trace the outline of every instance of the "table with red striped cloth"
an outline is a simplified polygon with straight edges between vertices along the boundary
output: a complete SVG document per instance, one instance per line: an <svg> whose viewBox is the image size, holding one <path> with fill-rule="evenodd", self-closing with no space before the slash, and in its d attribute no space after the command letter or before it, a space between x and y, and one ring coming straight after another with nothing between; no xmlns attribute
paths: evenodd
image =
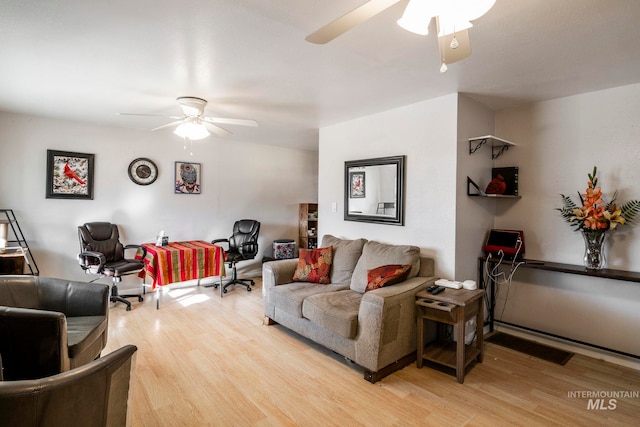
<svg viewBox="0 0 640 427"><path fill-rule="evenodd" d="M194 241L170 242L165 247L147 243L142 245L147 251L144 261L145 269L140 273L141 277L148 276L152 279L152 289L173 283L209 277L225 275L224 260L224 251L222 247L199 240Z"/></svg>

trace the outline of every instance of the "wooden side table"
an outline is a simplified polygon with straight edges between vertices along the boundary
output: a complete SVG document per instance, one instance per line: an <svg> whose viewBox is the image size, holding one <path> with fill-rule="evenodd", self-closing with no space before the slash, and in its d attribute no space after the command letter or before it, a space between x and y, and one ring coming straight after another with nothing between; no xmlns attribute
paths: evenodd
<svg viewBox="0 0 640 427"><path fill-rule="evenodd" d="M417 325L417 367L421 368L424 360L435 362L455 369L458 383L464 383L465 368L475 359L481 364L483 353L483 306L484 290L447 289L439 294L431 295L426 291L422 291L416 294L416 303L418 308ZM435 341L424 346L424 322L427 320L439 322L439 334ZM464 323L476 316L476 342L475 346L464 344ZM447 340L440 331L444 324L457 326L456 341Z"/></svg>
<svg viewBox="0 0 640 427"><path fill-rule="evenodd" d="M15 248L10 248L0 249L0 275L20 275L24 274L24 270L25 260L26 255L23 248ZM17 251L16 249L22 249L21 251Z"/></svg>

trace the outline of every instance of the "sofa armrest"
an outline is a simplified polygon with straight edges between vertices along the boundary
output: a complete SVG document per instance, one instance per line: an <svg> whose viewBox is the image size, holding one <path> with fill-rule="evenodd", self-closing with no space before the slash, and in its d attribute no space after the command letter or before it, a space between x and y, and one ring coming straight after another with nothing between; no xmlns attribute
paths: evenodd
<svg viewBox="0 0 640 427"><path fill-rule="evenodd" d="M400 283L367 292L363 295L359 309L358 320L359 329L358 334L359 338L356 344L356 352L358 363L374 372L386 366L415 351L416 347L416 312L415 295L436 281L436 277L422 277L418 276Z"/></svg>
<svg viewBox="0 0 640 427"><path fill-rule="evenodd" d="M71 281L55 278L37 277L37 284L39 295L40 304L39 308L43 310L57 311L63 313L68 317L87 316L107 316L109 304L109 286L104 284Z"/></svg>
<svg viewBox="0 0 640 427"><path fill-rule="evenodd" d="M127 345L86 365L52 377L42 378L32 380L0 382L0 424L7 426L30 425L78 426L113 425L122 426L131 425L131 409L127 417L127 410L132 405L132 386L135 370L136 346Z"/></svg>
<svg viewBox="0 0 640 427"><path fill-rule="evenodd" d="M298 263L297 257L292 259L287 259L265 262L263 265L262 280L263 278L263 293L265 288L270 288L279 285L291 283L295 271Z"/></svg>
<svg viewBox="0 0 640 427"><path fill-rule="evenodd" d="M70 366L67 345L67 328L66 317L60 312L0 306L0 352L2 356L5 380L32 379L45 377L69 370Z"/></svg>
<svg viewBox="0 0 640 427"><path fill-rule="evenodd" d="M107 316L109 311L109 303L110 289L109 285L96 283L74 282L68 282L67 307L65 314L69 317L84 316Z"/></svg>

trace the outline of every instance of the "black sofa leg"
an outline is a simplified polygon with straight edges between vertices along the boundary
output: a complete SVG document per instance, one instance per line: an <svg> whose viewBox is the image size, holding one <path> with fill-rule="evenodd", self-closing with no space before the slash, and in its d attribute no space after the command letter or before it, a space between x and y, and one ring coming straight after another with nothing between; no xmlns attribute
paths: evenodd
<svg viewBox="0 0 640 427"><path fill-rule="evenodd" d="M372 383L372 384L401 369L407 366L415 361L417 357L416 352L413 352L397 361L390 364L376 372L371 371L367 369L364 369L364 379Z"/></svg>

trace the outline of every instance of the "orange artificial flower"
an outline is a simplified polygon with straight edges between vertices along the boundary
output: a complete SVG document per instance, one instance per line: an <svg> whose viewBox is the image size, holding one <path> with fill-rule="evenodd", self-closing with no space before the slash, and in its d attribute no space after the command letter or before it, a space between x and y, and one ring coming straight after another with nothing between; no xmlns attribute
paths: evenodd
<svg viewBox="0 0 640 427"><path fill-rule="evenodd" d="M582 205L580 206L575 203L567 196L561 195L563 202L563 207L558 209L565 220L575 226L577 230L605 232L609 230L614 230L618 224L625 224L633 220L636 214L640 213L640 201L636 200L632 200L624 204L618 208L614 203L616 198L617 193L614 194L613 199L608 204L604 202L601 187L597 186L597 168L594 166L593 173L588 175L589 179L585 193L579 193Z"/></svg>

